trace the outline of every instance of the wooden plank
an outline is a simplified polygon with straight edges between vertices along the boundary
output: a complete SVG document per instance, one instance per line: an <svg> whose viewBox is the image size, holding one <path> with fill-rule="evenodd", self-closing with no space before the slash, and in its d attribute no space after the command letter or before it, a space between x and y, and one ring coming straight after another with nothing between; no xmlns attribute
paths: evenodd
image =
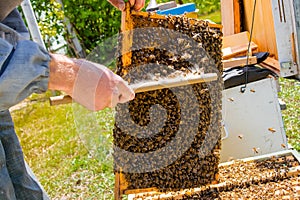
<svg viewBox="0 0 300 200"><path fill-rule="evenodd" d="M131 59L132 55L131 48L133 40L133 32L132 34L133 26L133 22L131 14L131 10L130 3L128 2L126 2L126 7L125 11L122 12L121 31L122 31L122 52L121 50L122 57L122 61L123 65L125 68L130 66L131 64Z"/></svg>
<svg viewBox="0 0 300 200"><path fill-rule="evenodd" d="M156 188L154 187L152 188L148 188L136 189L132 189L124 191L124 194L132 194L145 193L158 192L160 191Z"/></svg>
<svg viewBox="0 0 300 200"><path fill-rule="evenodd" d="M238 46L234 46L225 48L222 49L223 55L223 60L225 60L239 56L245 56L247 54L248 48L248 43L244 44L242 44ZM251 56L251 52L256 52L258 48L258 46L253 42L251 42L250 47L250 54Z"/></svg>
<svg viewBox="0 0 300 200"><path fill-rule="evenodd" d="M117 200L121 200L121 195L122 197L120 189L120 174L121 173L117 172L115 174L115 179L114 194L114 199Z"/></svg>
<svg viewBox="0 0 300 200"><path fill-rule="evenodd" d="M121 172L119 172L119 177L120 183L119 187L120 189L120 193L121 195L125 194L126 189L127 191L128 185L128 184L123 173Z"/></svg>
<svg viewBox="0 0 300 200"><path fill-rule="evenodd" d="M233 46L237 46L241 44L244 44L249 42L249 33L248 31L244 31L244 32L239 33L226 36L223 37L223 39L222 43L223 47L222 48L232 47Z"/></svg>
<svg viewBox="0 0 300 200"><path fill-rule="evenodd" d="M234 34L240 33L241 31L241 15L240 11L241 7L240 4L240 0L233 0L233 4L234 18Z"/></svg>
<svg viewBox="0 0 300 200"><path fill-rule="evenodd" d="M295 22L295 27L296 25L295 32L295 37L293 38L297 39L296 43L300 44L300 1L293 1L294 12L294 16L293 14L292 17ZM296 55L298 66L298 78L300 79L300 49L300 45L297 45L296 48Z"/></svg>
<svg viewBox="0 0 300 200"><path fill-rule="evenodd" d="M277 152L274 153L266 154L258 156L248 157L249 158L239 159L244 162L261 161L269 159L275 156L275 157L284 156L292 155L300 162L298 155L297 156L296 151L292 150L285 150ZM235 160L231 160L233 161L230 161L222 163L219 164L219 167L224 166L226 166L234 164Z"/></svg>
<svg viewBox="0 0 300 200"><path fill-rule="evenodd" d="M222 19L223 31L223 35L226 36L233 35L234 33L234 14L233 1L235 0L221 0L221 11Z"/></svg>
<svg viewBox="0 0 300 200"><path fill-rule="evenodd" d="M267 59L263 61L263 63L272 67L280 71L280 65L279 61L271 57L268 57Z"/></svg>
<svg viewBox="0 0 300 200"><path fill-rule="evenodd" d="M248 61L248 63L247 62L247 57L238 58L234 58L227 60L223 60L222 62L223 64L223 68L230 68L234 67L241 66L256 64L257 62L257 57L255 56L249 56Z"/></svg>
<svg viewBox="0 0 300 200"><path fill-rule="evenodd" d="M133 84L129 86L137 93L151 91L160 89L176 87L184 86L186 85L213 81L217 80L217 74L215 73L210 73L206 74L196 75L191 74L186 76L180 76L173 78L160 79L156 81L150 81L143 83Z"/></svg>
<svg viewBox="0 0 300 200"><path fill-rule="evenodd" d="M258 64L262 67L270 70L279 76L280 76L280 71L277 69L271 66L264 63L263 63Z"/></svg>
<svg viewBox="0 0 300 200"><path fill-rule="evenodd" d="M123 174L121 170L120 172L115 172L115 180L114 195L114 199L118 200L122 200L122 195L124 195L127 188L128 188L128 184L125 179Z"/></svg>
<svg viewBox="0 0 300 200"><path fill-rule="evenodd" d="M291 40L292 54L293 62L296 63L297 63L297 51L296 45L295 41L296 43L295 39L295 35L293 32L291 35Z"/></svg>
<svg viewBox="0 0 300 200"><path fill-rule="evenodd" d="M56 96L50 97L50 105L53 106L63 104L73 103L71 102L73 101L71 96L67 95L63 95L59 96Z"/></svg>
<svg viewBox="0 0 300 200"><path fill-rule="evenodd" d="M239 0L221 0L221 10L222 18L223 32L224 36L232 35L241 32L241 22L240 5Z"/></svg>
<svg viewBox="0 0 300 200"><path fill-rule="evenodd" d="M270 70L277 74L279 77L280 75L280 65L279 61L271 57L269 57L261 63L260 62L260 66L262 66L262 67Z"/></svg>
<svg viewBox="0 0 300 200"><path fill-rule="evenodd" d="M258 51L263 52L269 52L271 56L275 56L276 59L278 59L275 30L273 14L271 0L257 0L256 9L254 20L253 35L253 42L255 42L258 46ZM253 12L254 0L243 0L243 2L244 8L243 6L244 15L243 17L245 31L246 30L250 32L252 23L252 16Z"/></svg>
<svg viewBox="0 0 300 200"><path fill-rule="evenodd" d="M171 2L162 3L158 4L159 11L160 10L164 10L173 8L177 7L176 1L169 1Z"/></svg>

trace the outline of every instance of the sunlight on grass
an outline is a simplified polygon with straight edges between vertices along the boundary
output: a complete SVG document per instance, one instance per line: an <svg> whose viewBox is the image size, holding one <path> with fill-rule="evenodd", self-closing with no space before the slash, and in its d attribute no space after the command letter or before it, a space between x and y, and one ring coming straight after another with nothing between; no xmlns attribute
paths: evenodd
<svg viewBox="0 0 300 200"><path fill-rule="evenodd" d="M286 133L288 138L288 142L296 149L300 152L300 83L299 81L280 78L281 93L280 91L279 96L287 105L287 109L283 111L282 112Z"/></svg>
<svg viewBox="0 0 300 200"><path fill-rule="evenodd" d="M101 147L101 153L91 154L84 138L78 135L74 121L73 108L71 104L59 106L50 107L48 102L41 102L30 105L23 109L14 112L13 116L16 127L27 161L40 180L45 189L53 199L113 199L113 188L114 180L112 158L107 156L111 152L112 138L111 133L104 144L96 144Z"/></svg>

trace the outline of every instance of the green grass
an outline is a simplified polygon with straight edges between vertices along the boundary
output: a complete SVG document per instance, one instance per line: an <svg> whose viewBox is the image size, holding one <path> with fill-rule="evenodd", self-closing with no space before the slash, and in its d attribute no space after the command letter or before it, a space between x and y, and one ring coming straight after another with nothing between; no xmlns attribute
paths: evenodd
<svg viewBox="0 0 300 200"><path fill-rule="evenodd" d="M207 19L212 21L213 22L218 23L216 24L221 24L221 19L222 21L221 15L221 11L219 10L217 11L216 11L207 15L200 15L199 18L204 20L208 20Z"/></svg>
<svg viewBox="0 0 300 200"><path fill-rule="evenodd" d="M289 143L290 144L296 149L300 152L300 82L294 80L280 78L281 93L280 91L279 96L283 101L285 101L287 105L287 109L283 111L282 111L285 128Z"/></svg>
<svg viewBox="0 0 300 200"><path fill-rule="evenodd" d="M112 137L110 132L112 127L112 118L111 113L107 110L92 114L76 106L75 107L70 104L50 107L48 101L44 101L46 96L35 96L34 97L35 102L22 109L13 112L13 117L19 137L25 153L27 161L40 180L45 189L53 199L81 199L85 200L94 199L113 199L113 194L114 180L112 159L111 155ZM294 80L280 79L280 84L282 89L279 95L287 104L287 110L282 112L289 143L299 151L300 149L300 136L299 132L300 128L300 83ZM84 125L78 127L78 123Z"/></svg>
<svg viewBox="0 0 300 200"><path fill-rule="evenodd" d="M42 101L30 105L20 110L13 112L13 117L15 124L17 133L20 139L27 161L39 178L42 184L52 199L82 199L86 200L91 199L112 199L113 195L113 189L114 179L111 156L105 151L101 154L91 154L88 147L86 138L81 137L89 132L79 135L76 130L75 123L76 118L73 113L73 108L71 104L59 106L50 107L48 101ZM111 147L111 139L107 139L105 144L101 146L97 143L104 151Z"/></svg>

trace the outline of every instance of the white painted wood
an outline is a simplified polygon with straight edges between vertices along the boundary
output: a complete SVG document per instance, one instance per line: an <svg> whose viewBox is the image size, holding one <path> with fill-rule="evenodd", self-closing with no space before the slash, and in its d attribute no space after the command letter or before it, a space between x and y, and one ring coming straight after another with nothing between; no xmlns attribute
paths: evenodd
<svg viewBox="0 0 300 200"><path fill-rule="evenodd" d="M21 4L22 9L27 23L28 25L29 30L33 41L34 41L44 48L45 50L46 48L46 47L42 38L38 25L36 18L34 14L33 8L32 8L30 0L23 0L23 1Z"/></svg>
<svg viewBox="0 0 300 200"><path fill-rule="evenodd" d="M276 39L278 54L278 59L281 64L281 76L286 77L298 74L298 68L297 63L294 63L292 53L293 52L292 45L292 34L294 33L293 18L294 20L293 11L293 5L291 1L283 0L272 0L273 15L274 19L274 23L276 35Z"/></svg>
<svg viewBox="0 0 300 200"><path fill-rule="evenodd" d="M293 11L292 17L293 16L294 25L295 31L295 38L296 44L297 58L298 68L298 72L297 76L299 80L300 78L300 1L298 0L290 0L292 5L293 5L294 10L293 8L292 12Z"/></svg>
<svg viewBox="0 0 300 200"><path fill-rule="evenodd" d="M240 92L240 86L224 90L222 99L223 103L222 113L224 122L228 133L228 137L222 141L221 156L221 162L225 162L231 159L239 159L271 153L284 150L288 147L279 103L277 95L276 81L272 78L268 78L254 82L248 84L245 93ZM274 132L270 131L269 129L273 130Z"/></svg>
<svg viewBox="0 0 300 200"><path fill-rule="evenodd" d="M225 36L233 35L234 33L234 13L233 0L221 0L221 12L222 16L223 34Z"/></svg>
<svg viewBox="0 0 300 200"><path fill-rule="evenodd" d="M289 149L290 150L285 150L272 153L268 154L266 154L258 156L249 157L242 159L237 159L245 162L258 161L265 160L269 159L273 157L277 157L293 155L298 162L300 163L300 159L299 154L297 151ZM233 161L224 162L219 164L219 167L224 166L228 166L233 164L237 161L235 160L231 160Z"/></svg>

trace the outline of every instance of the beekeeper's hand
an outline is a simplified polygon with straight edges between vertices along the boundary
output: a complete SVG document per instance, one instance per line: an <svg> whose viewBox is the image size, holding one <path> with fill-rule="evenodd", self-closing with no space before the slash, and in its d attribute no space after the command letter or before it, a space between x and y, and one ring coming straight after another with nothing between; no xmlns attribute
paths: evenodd
<svg viewBox="0 0 300 200"><path fill-rule="evenodd" d="M107 107L113 107L120 103L124 103L134 98L134 93L123 79L104 66L82 59L72 59L62 55L55 54L51 54L50 69L48 88L52 90L59 90L63 91L72 97L74 100L88 109L95 111L103 109Z"/></svg>
<svg viewBox="0 0 300 200"><path fill-rule="evenodd" d="M129 1L131 5L134 10L139 11L143 8L145 4L145 0L129 0ZM111 4L120 10L123 11L125 10L125 4L124 0L108 0Z"/></svg>

